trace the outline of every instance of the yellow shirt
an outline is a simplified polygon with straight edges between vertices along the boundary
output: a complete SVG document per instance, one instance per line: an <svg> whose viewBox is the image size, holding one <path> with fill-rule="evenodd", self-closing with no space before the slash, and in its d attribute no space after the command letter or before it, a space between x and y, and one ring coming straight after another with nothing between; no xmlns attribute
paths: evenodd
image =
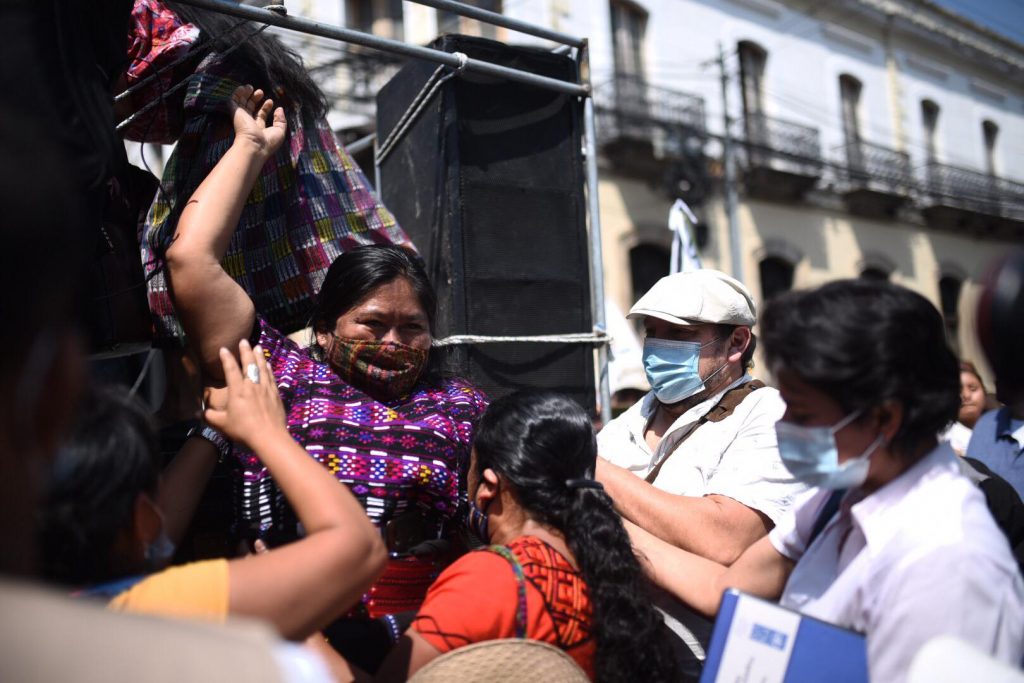
<svg viewBox="0 0 1024 683"><path fill-rule="evenodd" d="M229 591L228 560L216 559L172 567L148 577L113 598L108 605L110 610L169 617L175 617L225 622L228 614Z"/></svg>

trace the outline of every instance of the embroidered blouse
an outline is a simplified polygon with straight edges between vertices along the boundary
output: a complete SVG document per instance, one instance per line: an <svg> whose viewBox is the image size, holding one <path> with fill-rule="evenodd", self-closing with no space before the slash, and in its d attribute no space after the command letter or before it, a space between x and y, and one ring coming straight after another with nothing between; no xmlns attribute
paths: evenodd
<svg viewBox="0 0 1024 683"><path fill-rule="evenodd" d="M458 506L461 474L468 464L474 426L487 404L484 395L463 380L450 380L439 386L417 385L408 396L382 403L343 381L327 363L317 360L261 318L259 322L259 340L276 379L287 414L287 427L294 438L315 458L351 489L373 522L380 527L409 508L431 513L440 520L452 520ZM255 534L263 536L274 530L291 536L294 519L266 469L253 453L235 450L238 467L236 507L239 522Z"/></svg>

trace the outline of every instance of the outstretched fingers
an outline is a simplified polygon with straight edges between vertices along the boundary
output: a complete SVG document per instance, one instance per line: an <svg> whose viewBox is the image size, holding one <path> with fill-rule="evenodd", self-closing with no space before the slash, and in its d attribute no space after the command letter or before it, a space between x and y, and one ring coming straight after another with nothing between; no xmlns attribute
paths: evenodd
<svg viewBox="0 0 1024 683"><path fill-rule="evenodd" d="M242 374L238 362L226 347L222 347L219 351L219 355L221 362L226 382L229 389L229 396L233 387L243 380Z"/></svg>
<svg viewBox="0 0 1024 683"><path fill-rule="evenodd" d="M273 100L268 98L263 102L258 111L256 117L262 126L266 127L270 121L272 121L274 106Z"/></svg>
<svg viewBox="0 0 1024 683"><path fill-rule="evenodd" d="M242 378L238 363L226 347L221 347L219 354L227 387L228 400L220 405L209 405L204 412L204 420L213 427L223 432L228 424L228 411L231 399L231 393L236 390Z"/></svg>

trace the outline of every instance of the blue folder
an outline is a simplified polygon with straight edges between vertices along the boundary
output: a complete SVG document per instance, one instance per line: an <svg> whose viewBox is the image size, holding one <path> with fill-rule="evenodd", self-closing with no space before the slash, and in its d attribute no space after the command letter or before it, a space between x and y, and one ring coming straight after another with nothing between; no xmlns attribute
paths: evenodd
<svg viewBox="0 0 1024 683"><path fill-rule="evenodd" d="M823 680L832 683L868 683L868 673L865 637L857 632L797 613L761 599L735 590L727 590L717 617L700 683L739 683L746 680L756 680L760 683L816 683ZM752 609L768 618L744 618L733 627L738 608L749 615ZM760 674L751 673L760 668ZM786 626L778 626L781 620ZM764 674L766 668L772 673Z"/></svg>

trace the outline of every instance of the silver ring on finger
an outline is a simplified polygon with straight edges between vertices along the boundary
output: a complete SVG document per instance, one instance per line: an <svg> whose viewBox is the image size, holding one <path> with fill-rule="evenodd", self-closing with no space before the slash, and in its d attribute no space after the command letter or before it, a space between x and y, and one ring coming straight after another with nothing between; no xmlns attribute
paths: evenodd
<svg viewBox="0 0 1024 683"><path fill-rule="evenodd" d="M254 363L248 363L245 368L245 376L247 380L255 384L260 384L260 372L258 366Z"/></svg>

